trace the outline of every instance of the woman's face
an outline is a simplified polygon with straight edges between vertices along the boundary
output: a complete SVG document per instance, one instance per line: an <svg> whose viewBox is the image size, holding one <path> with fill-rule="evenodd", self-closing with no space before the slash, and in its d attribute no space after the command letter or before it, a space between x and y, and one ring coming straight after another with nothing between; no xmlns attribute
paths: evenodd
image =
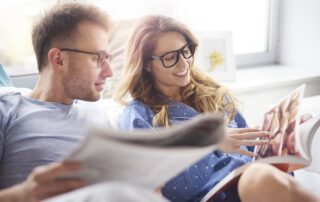
<svg viewBox="0 0 320 202"><path fill-rule="evenodd" d="M156 87L165 95L169 97L177 97L174 95L180 94L180 88L186 86L190 81L190 68L193 61L193 56L192 50L190 53L189 47L185 38L183 35L177 32L167 32L160 36L156 41L154 51L151 56L163 56L150 61L146 69L146 70L150 72L153 77ZM177 52L173 52L173 51L181 50ZM185 59L186 56L189 59ZM165 68L166 65L169 68Z"/></svg>

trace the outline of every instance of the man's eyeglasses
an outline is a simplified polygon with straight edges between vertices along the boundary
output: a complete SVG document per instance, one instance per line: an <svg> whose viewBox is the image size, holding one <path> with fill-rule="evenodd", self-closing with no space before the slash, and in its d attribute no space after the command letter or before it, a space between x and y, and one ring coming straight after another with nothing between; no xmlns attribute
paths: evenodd
<svg viewBox="0 0 320 202"><path fill-rule="evenodd" d="M166 68L168 68L172 67L178 63L180 56L180 54L186 59L192 58L194 54L197 46L197 44L193 43L189 43L177 50L168 52L163 54L160 56L151 56L150 60L151 59L154 60L161 61L163 66Z"/></svg>
<svg viewBox="0 0 320 202"><path fill-rule="evenodd" d="M80 53L87 54L96 55L97 57L97 66L98 68L102 66L107 62L109 63L110 62L112 58L111 54L106 51L102 51L94 52L86 51L75 49L65 48L59 49L62 51L67 51Z"/></svg>

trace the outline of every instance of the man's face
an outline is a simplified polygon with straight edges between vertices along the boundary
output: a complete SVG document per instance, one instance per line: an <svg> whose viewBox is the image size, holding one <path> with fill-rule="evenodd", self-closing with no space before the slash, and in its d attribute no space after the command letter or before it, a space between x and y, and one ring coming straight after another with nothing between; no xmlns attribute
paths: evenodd
<svg viewBox="0 0 320 202"><path fill-rule="evenodd" d="M100 93L103 89L106 78L112 76L112 72L109 65L109 61L105 57L108 52L108 33L101 27L95 24L88 22L83 22L78 27L75 36L75 43L71 45L73 47L65 47L71 50L62 51L67 55L67 61L65 65L67 70L65 72L62 79L64 89L65 97L72 100L77 99L89 101L97 101L100 97ZM85 52L100 53L98 54L89 54ZM83 50L84 52L78 52Z"/></svg>

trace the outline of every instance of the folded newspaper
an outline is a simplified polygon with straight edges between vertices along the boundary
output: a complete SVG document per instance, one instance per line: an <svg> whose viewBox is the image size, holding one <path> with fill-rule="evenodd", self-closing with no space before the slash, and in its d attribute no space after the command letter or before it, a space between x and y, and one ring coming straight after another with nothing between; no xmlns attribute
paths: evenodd
<svg viewBox="0 0 320 202"><path fill-rule="evenodd" d="M78 177L84 179L90 184L108 181L124 182L154 189L161 186L170 179L206 155L214 151L218 142L222 140L225 133L225 126L223 116L215 114L204 114L196 117L192 120L188 121L181 125L165 129L139 129L131 131L119 131L103 128L91 128L88 132L87 136L79 147L64 160L67 161L75 161L83 163L83 167L79 172L65 175L62 177Z"/></svg>

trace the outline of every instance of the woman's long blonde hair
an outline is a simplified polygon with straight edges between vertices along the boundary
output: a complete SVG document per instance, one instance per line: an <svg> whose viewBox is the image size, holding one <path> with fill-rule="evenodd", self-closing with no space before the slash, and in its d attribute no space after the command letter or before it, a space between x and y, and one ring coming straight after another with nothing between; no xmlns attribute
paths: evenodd
<svg viewBox="0 0 320 202"><path fill-rule="evenodd" d="M152 76L145 68L148 64L155 47L156 41L162 34L169 32L177 32L183 35L188 43L192 42L198 44L197 40L188 28L183 24L178 22L172 18L164 16L158 15L156 16L148 16L141 19L137 22L130 37L125 52L125 60L122 72L121 82L114 97L119 103L126 104L124 97L129 93L133 99L136 99L144 103L152 109L156 114L153 120L153 126L169 126L168 107L166 101L159 98L159 92L156 88ZM181 94L182 102L194 108L200 113L211 112L221 112L227 114L229 121L233 119L237 110L236 101L233 95L225 88L211 78L207 76L193 65L190 69L191 79L190 83L186 86L181 88Z"/></svg>

